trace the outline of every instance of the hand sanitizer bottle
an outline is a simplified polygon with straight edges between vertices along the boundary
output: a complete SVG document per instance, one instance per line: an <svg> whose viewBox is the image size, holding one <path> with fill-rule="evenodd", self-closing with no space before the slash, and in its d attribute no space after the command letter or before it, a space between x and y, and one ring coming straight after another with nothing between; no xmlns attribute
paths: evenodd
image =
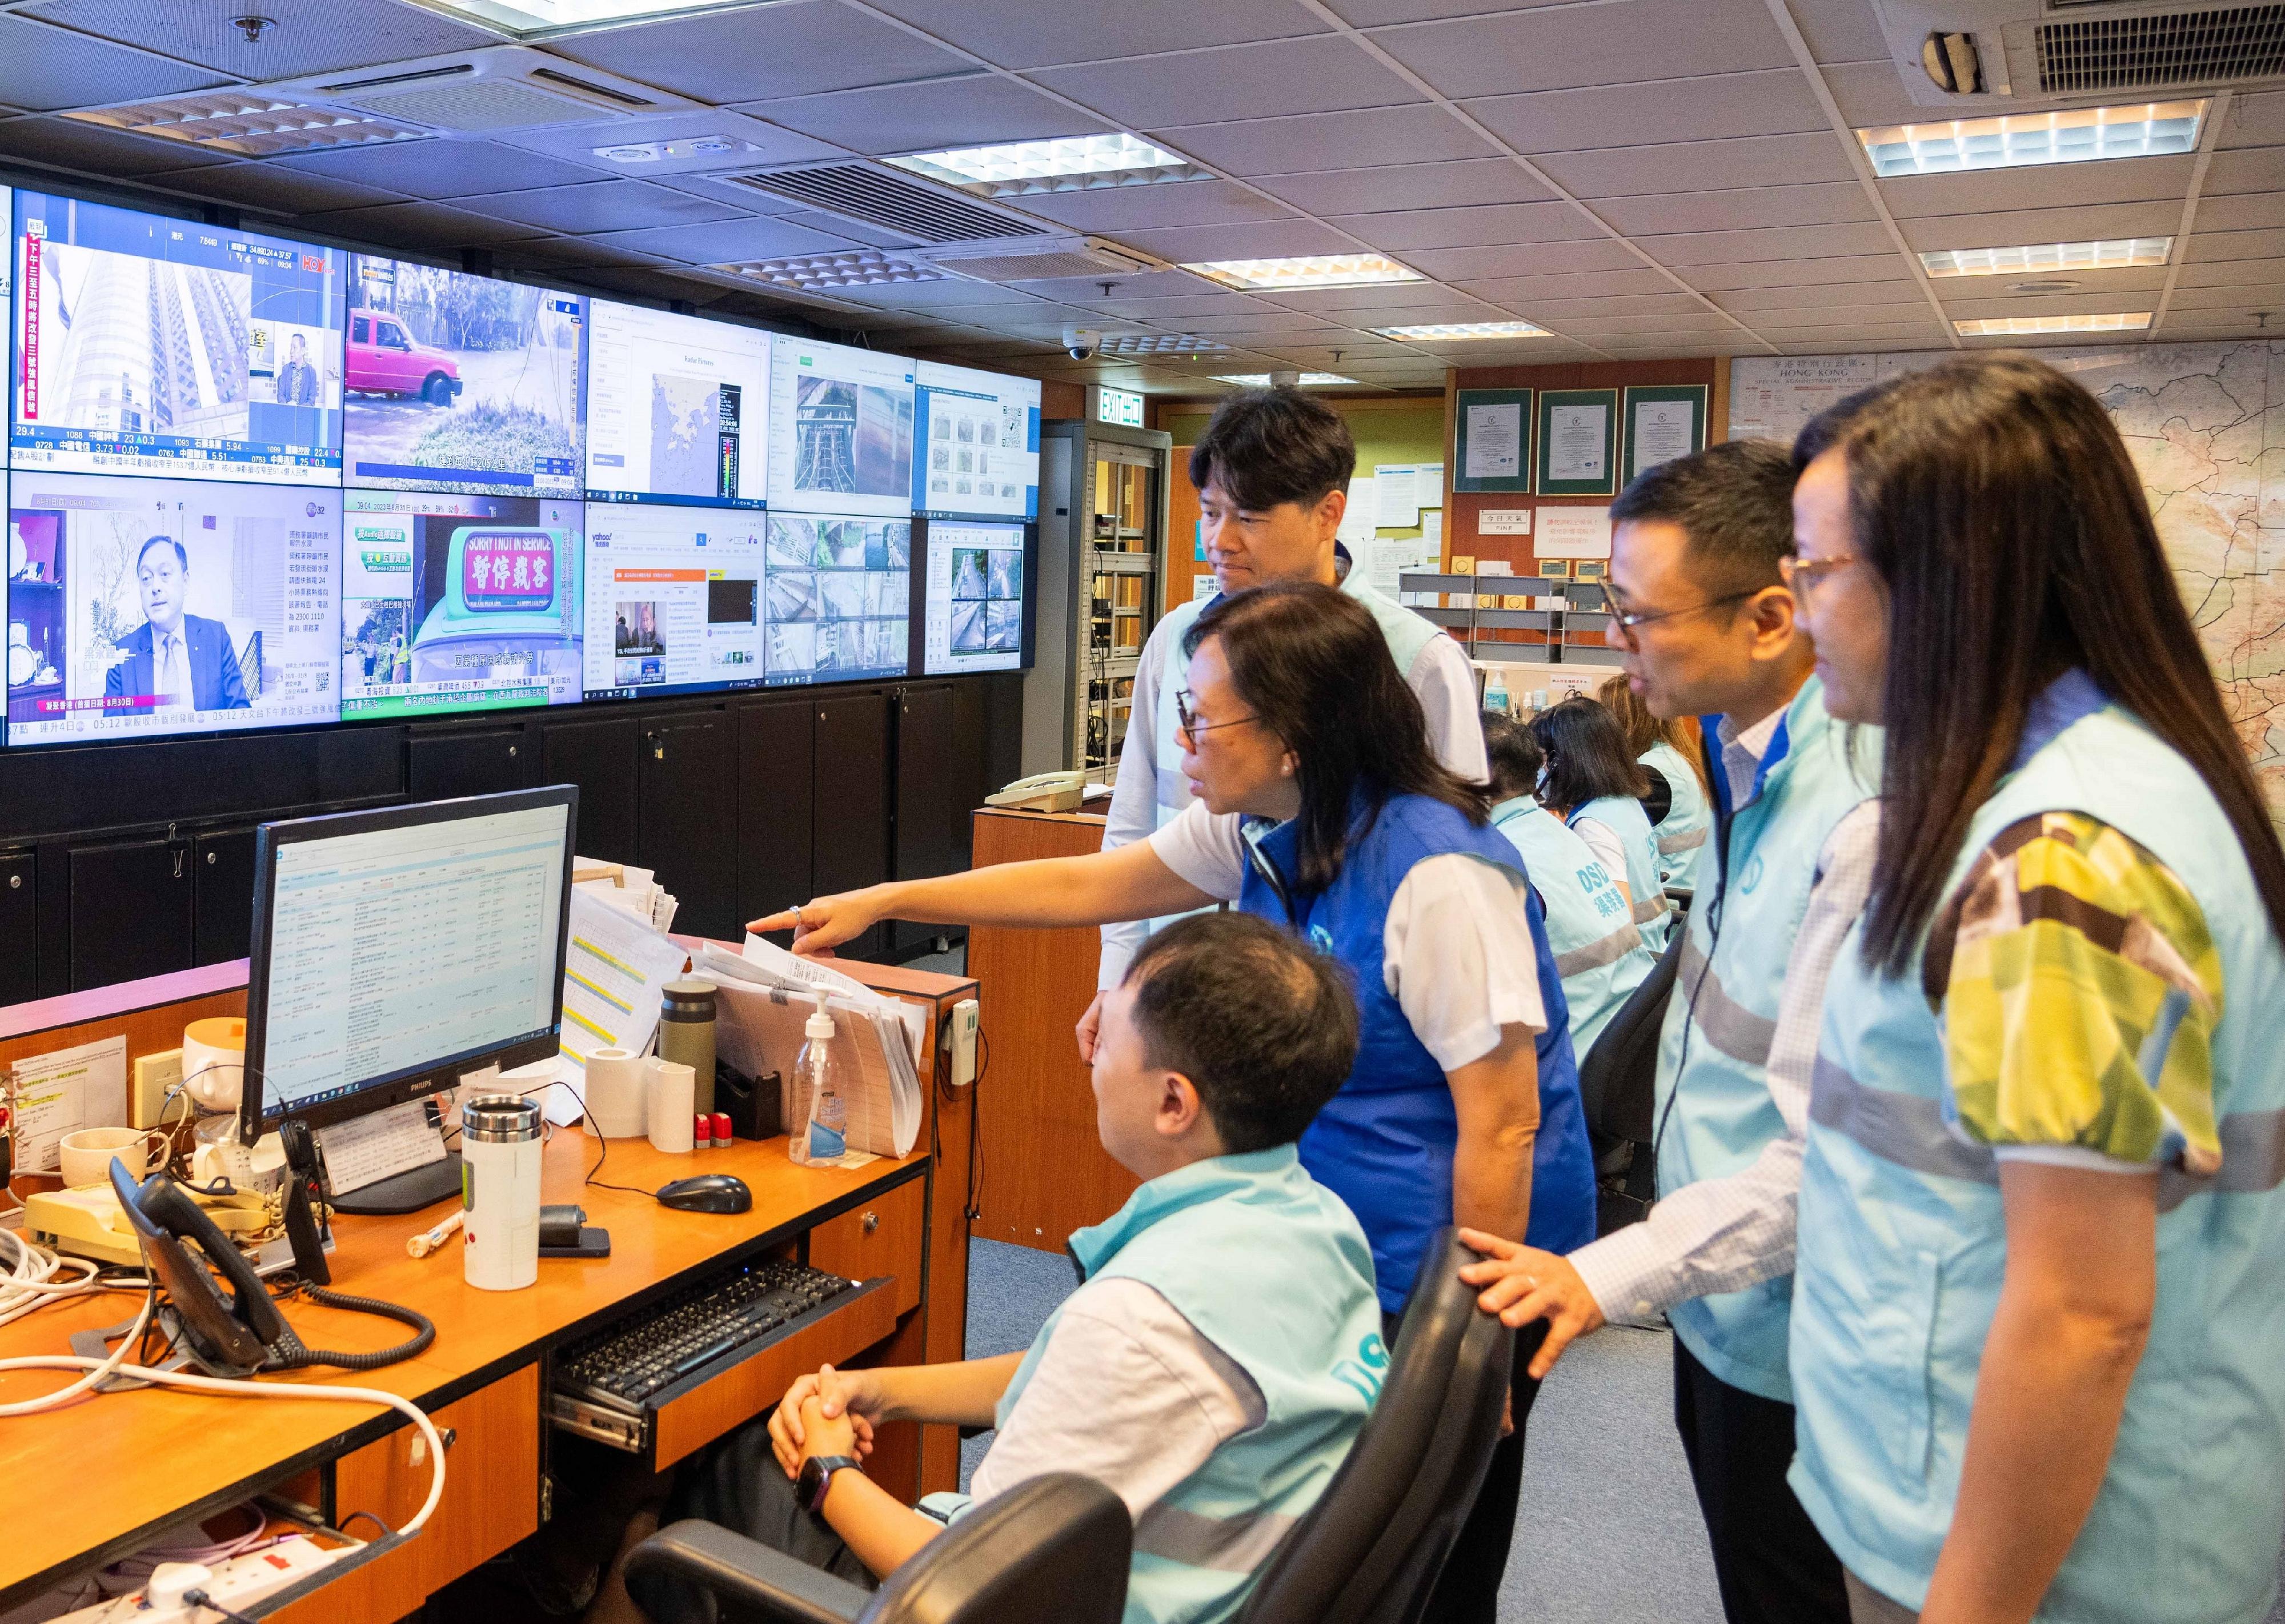
<svg viewBox="0 0 2285 1624"><path fill-rule="evenodd" d="M817 993L817 1006L805 1024L805 1041L796 1060L796 1073L808 1106L803 1119L795 1125L788 1141L790 1160L801 1165L830 1164L838 1160L846 1151L848 1062L836 1039L834 1023L826 1008L826 994L821 991Z"/></svg>
<svg viewBox="0 0 2285 1624"><path fill-rule="evenodd" d="M1488 675L1483 702L1483 709L1504 715L1512 714L1506 676L1504 670L1495 666Z"/></svg>

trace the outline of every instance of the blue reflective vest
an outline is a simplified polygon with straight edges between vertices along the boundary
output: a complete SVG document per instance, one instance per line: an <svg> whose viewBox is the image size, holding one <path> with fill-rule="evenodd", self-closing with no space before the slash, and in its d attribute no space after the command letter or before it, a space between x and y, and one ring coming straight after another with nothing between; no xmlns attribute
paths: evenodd
<svg viewBox="0 0 2285 1624"><path fill-rule="evenodd" d="M2277 1581L2278 1529L2285 1524L2285 962L2234 832L2198 774L2167 745L2075 671L2051 686L2031 713L2017 766L1974 817L1949 883L1955 892L1978 856L2003 829L2044 811L2077 811L2116 828L2163 862L2198 903L2221 961L2226 1000L2210 1045L2222 1165L2210 1178L2161 1173L2154 1317L2100 1492L2036 1616L2096 1624L2254 1624L2268 1612ZM1940 1007L1930 1006L1920 957L1894 980L1865 965L1853 932L1827 987L1801 1192L1791 1353L1800 1449L1790 1479L1805 1509L1843 1563L1878 1591L1920 1607L1953 1516L1979 1367L2001 1287L2007 1242L1995 1157L1955 1126Z"/></svg>
<svg viewBox="0 0 2285 1624"><path fill-rule="evenodd" d="M1381 1302L1392 1312L1402 1308L1433 1234L1452 1220L1452 1160L1458 1139L1455 1110L1446 1074L1413 1031L1386 981L1384 932L1389 906L1407 874L1422 859L1450 851L1472 855L1525 878L1512 844L1497 831L1431 797L1400 795L1373 815L1360 798L1343 869L1323 892L1301 894L1294 879L1297 829L1290 821L1249 841L1251 857L1239 902L1245 910L1295 930L1339 961L1349 974L1360 1011L1360 1046L1350 1076L1300 1141L1302 1164L1355 1211L1371 1244ZM1598 1201L1564 995L1539 901L1527 888L1526 903L1549 1026L1536 1040L1540 1110L1527 1242L1535 1246L1564 1252L1594 1237Z"/></svg>
<svg viewBox="0 0 2285 1624"><path fill-rule="evenodd" d="M1493 824L1515 847L1544 909L1547 933L1567 1000L1574 1055L1583 1061L1595 1040L1657 963L1631 919L1622 892L1582 838L1528 796L1518 796L1494 807Z"/></svg>
<svg viewBox="0 0 2285 1624"><path fill-rule="evenodd" d="M1664 952L1672 922L1672 910L1661 880L1656 836L1639 802L1630 796L1609 796L1591 801L1572 810L1563 821L1574 831L1581 821L1590 819L1606 824L1619 836L1625 855L1627 871L1624 879L1631 896L1633 918L1653 953Z"/></svg>

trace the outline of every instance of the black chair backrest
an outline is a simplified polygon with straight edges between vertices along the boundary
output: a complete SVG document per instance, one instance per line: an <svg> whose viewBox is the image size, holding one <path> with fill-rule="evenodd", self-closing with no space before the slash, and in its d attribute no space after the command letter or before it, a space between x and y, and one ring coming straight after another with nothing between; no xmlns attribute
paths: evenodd
<svg viewBox="0 0 2285 1624"><path fill-rule="evenodd" d="M1648 1143L1654 1135L1655 1084L1661 1032L1667 1006L1675 986L1686 932L1677 925L1660 961L1606 1026L1577 1068L1582 1113L1598 1155L1606 1145L1620 1142Z"/></svg>
<svg viewBox="0 0 2285 1624"><path fill-rule="evenodd" d="M1121 1498L1100 1481L1075 1473L1053 1473L1028 1480L963 1516L886 1581L858 1624L1117 1624L1123 1612L1132 1556L1132 1521Z"/></svg>
<svg viewBox="0 0 2285 1624"><path fill-rule="evenodd" d="M1648 820L1654 828L1664 821L1673 805L1673 788L1662 771L1645 763L1637 763L1651 785L1649 792L1639 799Z"/></svg>
<svg viewBox="0 0 2285 1624"><path fill-rule="evenodd" d="M1458 1281L1457 1269L1477 1257L1447 1228L1431 1243L1409 1299L1382 1393L1349 1455L1318 1500L1270 1556L1238 1617L1239 1624L1415 1624L1425 1609L1447 1554L1471 1510L1498 1438L1514 1343L1514 1332L1475 1306L1476 1290Z"/></svg>

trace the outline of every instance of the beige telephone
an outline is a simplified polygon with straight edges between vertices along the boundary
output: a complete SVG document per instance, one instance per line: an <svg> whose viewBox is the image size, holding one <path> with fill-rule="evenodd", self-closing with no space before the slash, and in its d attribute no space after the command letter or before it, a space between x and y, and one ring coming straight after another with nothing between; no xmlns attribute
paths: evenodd
<svg viewBox="0 0 2285 1624"><path fill-rule="evenodd" d="M988 806L1056 812L1075 811L1081 804L1085 795L1086 775L1083 771L1061 771L1040 773L1014 781L1001 791L986 797Z"/></svg>

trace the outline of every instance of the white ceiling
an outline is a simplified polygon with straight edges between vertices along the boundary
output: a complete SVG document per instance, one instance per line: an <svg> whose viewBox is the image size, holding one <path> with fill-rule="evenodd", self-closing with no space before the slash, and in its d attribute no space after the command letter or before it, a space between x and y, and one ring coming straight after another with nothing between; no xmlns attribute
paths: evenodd
<svg viewBox="0 0 2285 1624"><path fill-rule="evenodd" d="M2154 340L2244 335L2285 301L2285 90L2223 97L2198 154L1881 182L1865 169L1849 125L1922 119L1888 57L1871 0L774 0L549 39L551 53L703 104L694 112L252 161L68 122L61 112L420 59L500 43L501 36L410 0L0 0L0 161L145 186L320 235L439 256L483 248L500 271L876 335L883 345L1164 393L1190 391L1214 372L1332 368L1376 388L1438 388L1447 365L1724 354L1805 354L1947 345L1952 318L2155 309ZM1231 292L1180 272L995 286L956 280L797 298L703 268L713 263L910 244L887 231L711 179L711 171L1119 129L1138 132L1210 172L1201 179L1023 199L1035 218L1178 261L1377 250L1424 274L1426 283L1271 296ZM2080 289L2060 296L2009 295L2006 277L1928 280L1919 250L2165 234L2182 239L2165 268L2072 273ZM1068 362L1059 341L1064 327L1208 336L1230 349L1206 357ZM1371 335L1371 326L1521 318L1557 336L1491 344L1403 345ZM753 150L625 169L595 157L597 145L726 134ZM254 44L231 21L252 10L273 20Z"/></svg>

